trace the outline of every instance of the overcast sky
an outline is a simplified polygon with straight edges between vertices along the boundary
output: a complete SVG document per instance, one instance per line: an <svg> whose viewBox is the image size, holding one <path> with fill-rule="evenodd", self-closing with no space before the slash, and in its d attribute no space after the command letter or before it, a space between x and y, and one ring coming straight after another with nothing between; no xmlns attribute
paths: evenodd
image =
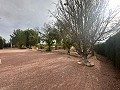
<svg viewBox="0 0 120 90"><path fill-rule="evenodd" d="M9 40L9 35L12 34L13 30L16 29L20 28L21 29L26 29L28 28L41 27L39 28L43 27L44 23L46 22L46 23L51 21L52 19L51 17L50 19L50 15L48 11L49 10L54 11L55 9L55 4L53 3L57 3L57 0L0 0L0 36L1 36L6 39Z"/></svg>
<svg viewBox="0 0 120 90"><path fill-rule="evenodd" d="M48 10L54 11L55 9L55 4L53 3L57 3L58 0L0 0L0 36L1 36L6 39L9 40L10 36L8 35L12 34L13 30L16 29L24 29L38 27L40 28L43 27L44 23L48 23L48 22L52 21L52 18L50 18L50 14L49 14ZM119 4L120 6L120 0L110 0L110 8L115 8L115 6Z"/></svg>

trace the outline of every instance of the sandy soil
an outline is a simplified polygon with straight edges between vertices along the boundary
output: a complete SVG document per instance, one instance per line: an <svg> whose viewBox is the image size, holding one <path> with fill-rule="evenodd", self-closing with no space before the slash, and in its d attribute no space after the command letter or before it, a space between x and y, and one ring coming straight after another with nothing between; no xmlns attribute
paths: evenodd
<svg viewBox="0 0 120 90"><path fill-rule="evenodd" d="M0 59L2 59L2 63L0 66L0 90L120 90L120 71L115 69L111 64L110 62L105 60L106 59L100 56L97 56L97 61L94 56L91 60L92 61L96 64L95 65L94 67L88 67L80 65L77 64L77 60L78 62L80 58L71 56L65 54L52 52L51 53L38 51L24 50L0 50Z"/></svg>

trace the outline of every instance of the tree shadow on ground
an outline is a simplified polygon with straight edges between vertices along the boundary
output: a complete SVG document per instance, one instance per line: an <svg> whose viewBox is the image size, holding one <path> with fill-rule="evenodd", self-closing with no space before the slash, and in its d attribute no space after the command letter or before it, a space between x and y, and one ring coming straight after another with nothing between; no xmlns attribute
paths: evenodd
<svg viewBox="0 0 120 90"><path fill-rule="evenodd" d="M120 88L120 83L119 85L120 81L120 70L116 68L112 65L112 62L105 57L104 57L100 55L96 54L96 62L95 60L96 66L95 65L96 69L95 67L96 71L98 71L97 74L98 72L98 77L97 75L99 82L99 83L101 87L102 90L119 90Z"/></svg>

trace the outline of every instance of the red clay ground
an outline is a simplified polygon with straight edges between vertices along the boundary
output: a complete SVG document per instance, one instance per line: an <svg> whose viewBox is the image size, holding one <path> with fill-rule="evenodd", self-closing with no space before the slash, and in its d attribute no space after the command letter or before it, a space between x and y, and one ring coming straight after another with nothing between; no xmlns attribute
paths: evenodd
<svg viewBox="0 0 120 90"><path fill-rule="evenodd" d="M88 67L76 64L78 63L76 62L80 59L79 58L63 54L57 53L51 52L53 53L47 53L39 51L23 50L1 50L0 53L0 57L2 60L2 65L0 65L0 90L119 90L120 88L120 72L113 67L110 62L102 60L105 58L102 58L98 57L98 60L93 59L91 60L95 62L95 66L93 67Z"/></svg>

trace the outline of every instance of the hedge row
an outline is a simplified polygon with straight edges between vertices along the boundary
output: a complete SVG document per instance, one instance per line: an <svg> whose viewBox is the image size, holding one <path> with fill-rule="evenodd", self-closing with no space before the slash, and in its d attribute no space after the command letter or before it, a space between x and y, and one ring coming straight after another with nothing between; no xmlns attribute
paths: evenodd
<svg viewBox="0 0 120 90"><path fill-rule="evenodd" d="M0 39L0 49L3 49L3 40L1 36Z"/></svg>
<svg viewBox="0 0 120 90"><path fill-rule="evenodd" d="M112 62L115 67L120 68L120 32L118 33L112 37L109 38L106 42L101 44L97 44L95 47L95 50L98 54L108 57Z"/></svg>
<svg viewBox="0 0 120 90"><path fill-rule="evenodd" d="M95 45L95 50L97 53L98 54L105 56L106 56L105 49L105 43L103 43Z"/></svg>

